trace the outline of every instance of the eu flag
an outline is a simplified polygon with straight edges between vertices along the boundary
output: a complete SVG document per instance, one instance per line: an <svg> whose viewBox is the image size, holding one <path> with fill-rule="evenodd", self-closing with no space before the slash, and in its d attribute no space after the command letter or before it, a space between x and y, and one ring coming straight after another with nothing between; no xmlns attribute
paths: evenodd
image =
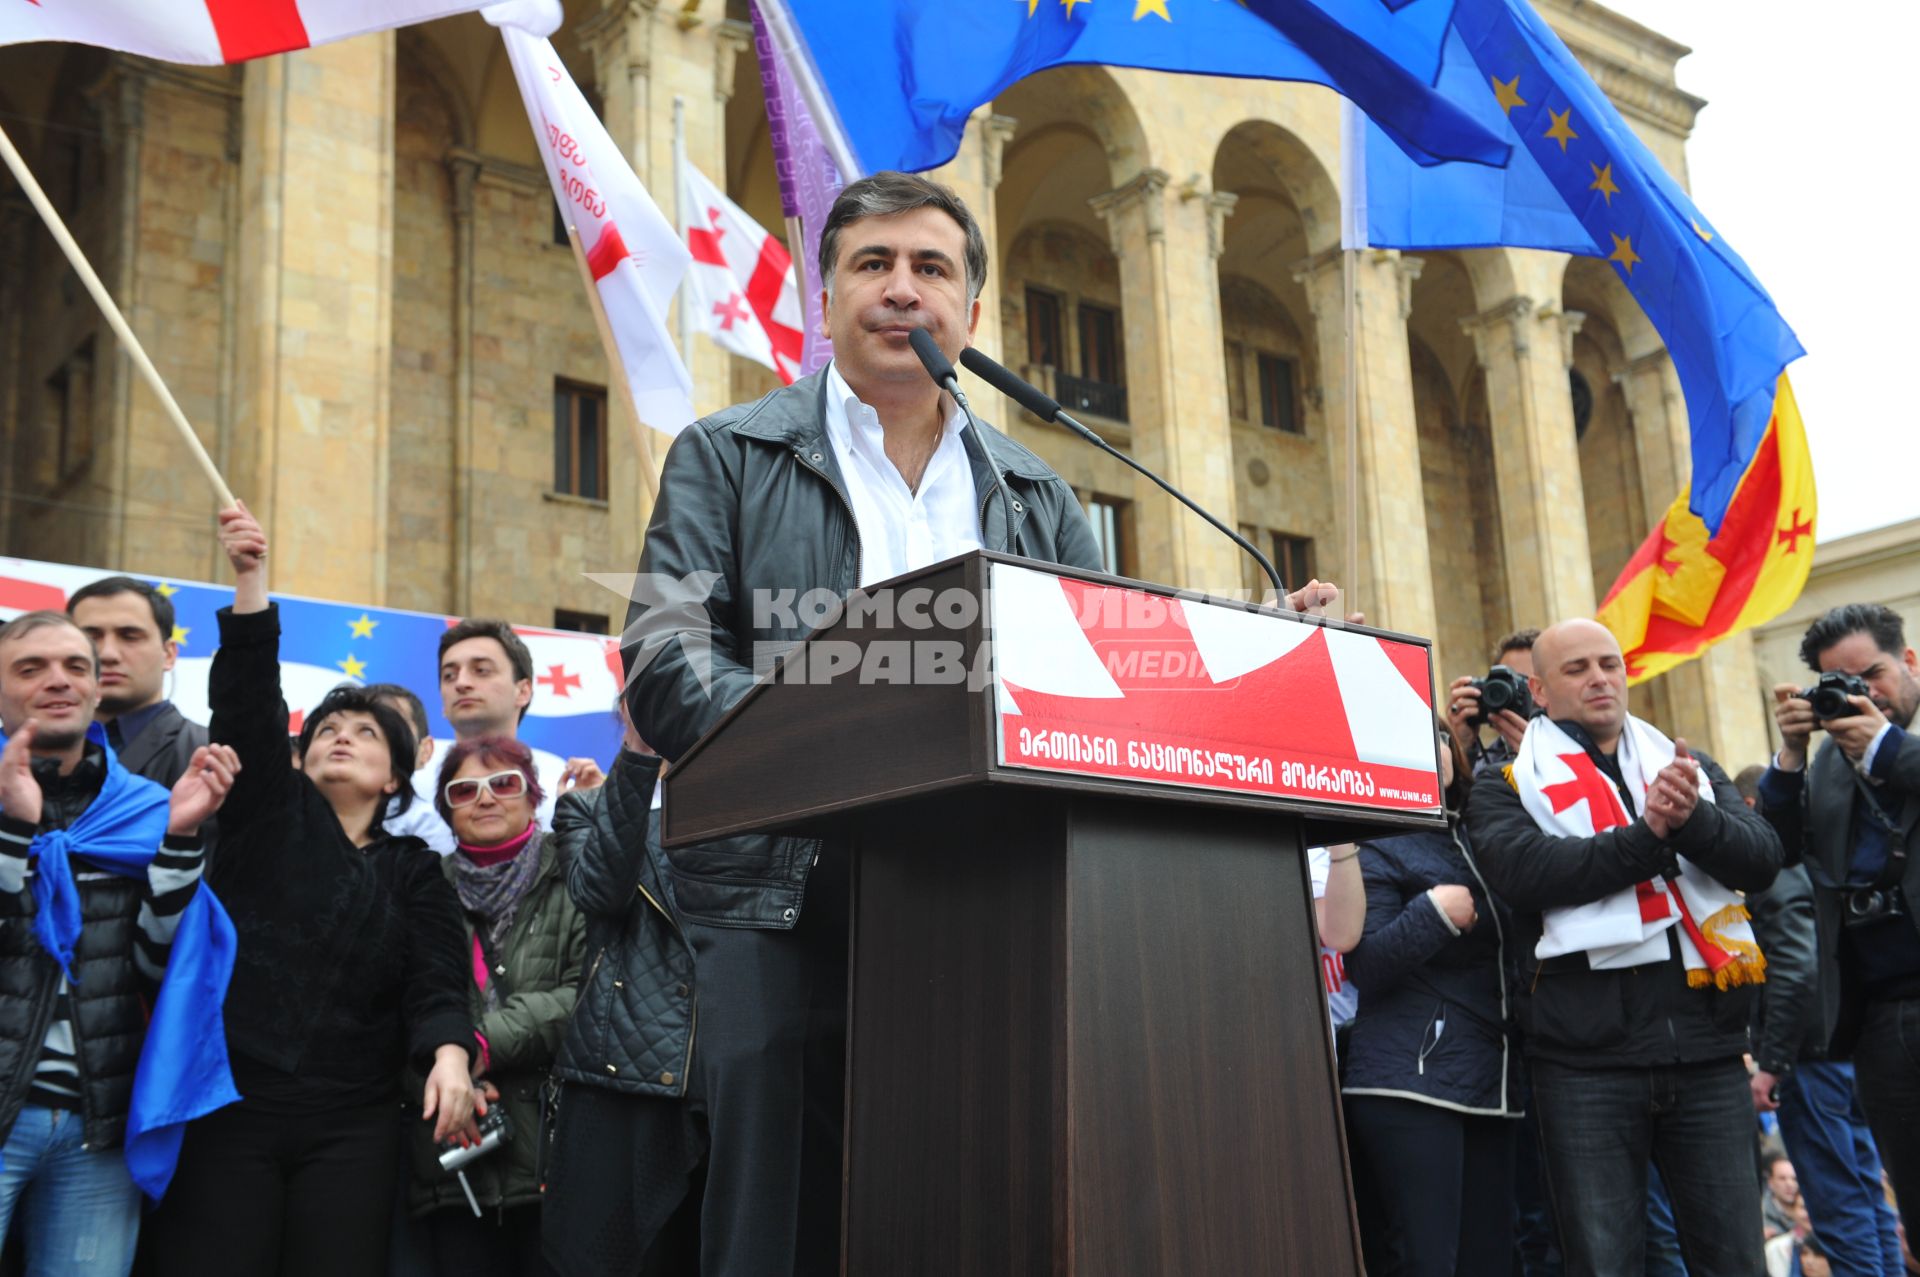
<svg viewBox="0 0 1920 1277"><path fill-rule="evenodd" d="M1607 259L1665 341L1686 398L1691 434L1691 509L1711 534L1719 531L1735 492L1767 433L1782 372L1804 350L1752 272L1644 146L1564 45L1524 0L1456 0L1452 28L1445 37L1437 90L1518 144L1505 169L1455 164L1418 168L1369 130L1365 161L1365 238L1376 246L1408 249L1506 246L1555 250Z"/></svg>
<svg viewBox="0 0 1920 1277"><path fill-rule="evenodd" d="M1511 146L1467 111L1431 90L1452 0L1411 0L1396 13L1376 0L1320 0L1313 16L1330 30L1293 31L1268 11L1286 8L1268 0L1105 0L882 0L854 5L843 0L762 0L789 10L862 169L920 171L944 164L956 154L969 113L1015 82L1051 66L1099 64L1178 72L1311 82L1333 88L1358 103L1415 162L1505 163Z"/></svg>

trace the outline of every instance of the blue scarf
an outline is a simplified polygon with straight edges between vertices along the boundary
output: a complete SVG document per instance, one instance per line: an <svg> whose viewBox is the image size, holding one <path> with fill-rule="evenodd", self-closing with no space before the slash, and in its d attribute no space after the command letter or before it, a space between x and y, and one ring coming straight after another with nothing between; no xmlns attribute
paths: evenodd
<svg viewBox="0 0 1920 1277"><path fill-rule="evenodd" d="M222 1009L237 950L237 931L210 888L202 881L181 916L137 1064L124 1142L126 1159L135 1184L157 1201L164 1193L174 1173L186 1122L238 1100L228 1061ZM34 933L71 982L73 953L82 925L79 895L69 859L75 853L97 868L143 881L167 831L169 795L160 785L127 771L107 744L103 729L94 723L87 736L104 750L107 773L99 795L69 828L37 833L29 848L37 863L31 888L35 904Z"/></svg>

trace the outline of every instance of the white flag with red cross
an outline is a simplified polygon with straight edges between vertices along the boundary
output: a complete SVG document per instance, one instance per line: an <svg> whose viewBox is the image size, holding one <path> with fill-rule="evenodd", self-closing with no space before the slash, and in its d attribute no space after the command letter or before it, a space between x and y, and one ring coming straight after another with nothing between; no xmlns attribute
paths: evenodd
<svg viewBox="0 0 1920 1277"><path fill-rule="evenodd" d="M503 4L490 6L483 16L499 28L562 214L578 232L620 356L636 412L644 424L671 436L695 419L690 376L672 342L664 318L689 264L689 255L670 222L662 214L563 65L550 40L519 25L527 14L546 11L546 5ZM558 5L551 5L551 19L557 27Z"/></svg>
<svg viewBox="0 0 1920 1277"><path fill-rule="evenodd" d="M788 385L801 373L803 308L788 249L745 213L690 163L683 162L678 177L680 216L692 258L683 305L691 307L695 327L723 347L775 370Z"/></svg>
<svg viewBox="0 0 1920 1277"><path fill-rule="evenodd" d="M0 7L0 45L36 41L65 41L114 49L178 63L215 65L315 46L354 35L423 22L482 7L482 0L15 0Z"/></svg>

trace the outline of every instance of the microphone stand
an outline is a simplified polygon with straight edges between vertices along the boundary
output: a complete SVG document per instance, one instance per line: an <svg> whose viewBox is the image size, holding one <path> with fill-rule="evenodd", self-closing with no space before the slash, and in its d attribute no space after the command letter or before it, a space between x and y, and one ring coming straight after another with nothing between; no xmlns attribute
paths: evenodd
<svg viewBox="0 0 1920 1277"><path fill-rule="evenodd" d="M1011 499L987 441L988 431L972 411L954 368L924 329L916 329L910 334L909 343L934 382L951 395L979 439L1002 504L1005 529L1002 548L1005 553L1014 554L1013 511ZM983 522L982 533L984 539L985 529Z"/></svg>
<svg viewBox="0 0 1920 1277"><path fill-rule="evenodd" d="M1117 459L1150 480L1240 547L1256 561L1273 585L1280 605L1285 607L1287 592L1278 570L1259 549L1235 530L1229 527L1153 471L1101 438L1096 432L1070 415L1054 400L976 349L969 348L961 352L961 364L1043 420L1063 424L1082 439Z"/></svg>

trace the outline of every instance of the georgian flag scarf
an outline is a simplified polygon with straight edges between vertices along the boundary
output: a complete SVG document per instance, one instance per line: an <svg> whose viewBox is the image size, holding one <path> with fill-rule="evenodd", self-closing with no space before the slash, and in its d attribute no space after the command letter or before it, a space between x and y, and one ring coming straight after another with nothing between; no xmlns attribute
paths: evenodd
<svg viewBox="0 0 1920 1277"><path fill-rule="evenodd" d="M1678 939L1690 986L1726 988L1764 981L1765 960L1754 939L1743 898L1684 857L1677 857L1681 872L1677 878L1646 880L1584 905L1545 910L1537 959L1584 951L1593 969L1618 969L1665 961L1669 952L1666 932L1678 925ZM1613 782L1603 773L1581 743L1545 716L1533 719L1506 776L1541 831L1561 837L1583 837L1632 823ZM1647 789L1676 753L1673 742L1651 725L1629 715L1616 754L1636 809L1644 808ZM1701 802L1716 802L1712 787L1703 774L1700 779Z"/></svg>

